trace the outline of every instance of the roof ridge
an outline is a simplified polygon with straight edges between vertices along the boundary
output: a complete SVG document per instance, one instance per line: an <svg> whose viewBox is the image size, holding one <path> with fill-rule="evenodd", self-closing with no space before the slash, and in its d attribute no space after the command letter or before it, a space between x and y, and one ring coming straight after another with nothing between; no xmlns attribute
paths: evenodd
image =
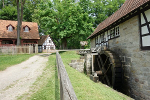
<svg viewBox="0 0 150 100"><path fill-rule="evenodd" d="M141 6L145 4L146 3L150 2L150 0L126 0L125 2L117 11L107 18L102 22L98 25L94 32L86 39L88 39L95 35L102 30L106 28L117 21L118 20L130 13L132 12L130 11L132 11L139 8Z"/></svg>

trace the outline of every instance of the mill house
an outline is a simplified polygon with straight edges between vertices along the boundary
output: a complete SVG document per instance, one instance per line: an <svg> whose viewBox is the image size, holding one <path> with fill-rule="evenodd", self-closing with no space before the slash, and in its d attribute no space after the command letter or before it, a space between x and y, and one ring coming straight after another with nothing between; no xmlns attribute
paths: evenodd
<svg viewBox="0 0 150 100"><path fill-rule="evenodd" d="M150 100L150 0L126 0L124 4L122 5L120 9L101 23L99 24L95 30L88 38L91 42L91 54L88 56L93 60L89 60L90 64L86 66L87 73L91 74L91 79L95 81L96 78L102 82L113 88L126 94L137 100Z"/></svg>

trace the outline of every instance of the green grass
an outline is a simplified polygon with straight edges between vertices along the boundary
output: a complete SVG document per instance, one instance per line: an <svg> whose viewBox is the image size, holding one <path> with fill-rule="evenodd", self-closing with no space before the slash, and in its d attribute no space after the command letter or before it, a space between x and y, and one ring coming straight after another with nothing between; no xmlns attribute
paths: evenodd
<svg viewBox="0 0 150 100"><path fill-rule="evenodd" d="M29 94L26 94L25 94L17 99L21 100L23 99L24 100L23 98L26 98L26 100L60 100L59 86L59 82L57 74L57 69L55 68L58 68L54 65L56 65L56 56L57 55L54 54L50 55L48 63L47 62L47 67L45 68L43 73L42 74L36 81L31 88ZM30 96L30 93L33 95ZM28 95L29 95L29 97L27 97Z"/></svg>
<svg viewBox="0 0 150 100"><path fill-rule="evenodd" d="M101 83L95 83L88 78L90 77L88 77L84 74L83 73L79 73L79 72L72 68L68 65L71 61L73 59L79 59L79 55L76 55L76 53L71 51L72 52L68 52L60 53L61 55L61 57L65 66L71 82L75 92L78 99L79 100L125 100L129 99L128 97L122 94L115 91L109 87Z"/></svg>
<svg viewBox="0 0 150 100"><path fill-rule="evenodd" d="M0 71L7 69L6 68L16 64L18 64L26 60L30 57L34 55L35 54L19 54L17 55L0 55Z"/></svg>
<svg viewBox="0 0 150 100"><path fill-rule="evenodd" d="M73 51L70 51L66 52L60 52L61 57L65 66L71 82L75 92L78 99L79 100L129 100L130 98L120 93L119 93L105 85L101 83L95 83L88 78L85 74L79 72L72 68L68 65L73 59L79 59L80 56L76 54L77 53ZM57 55L54 54L50 55L49 60L47 64L47 67L45 68L43 73L37 80L33 85L30 90L29 94L26 94L20 97L18 99L22 100L22 99L24 100L25 95L26 95L26 100L60 100L59 85L59 81L57 77L56 56ZM30 93L31 91L31 95Z"/></svg>

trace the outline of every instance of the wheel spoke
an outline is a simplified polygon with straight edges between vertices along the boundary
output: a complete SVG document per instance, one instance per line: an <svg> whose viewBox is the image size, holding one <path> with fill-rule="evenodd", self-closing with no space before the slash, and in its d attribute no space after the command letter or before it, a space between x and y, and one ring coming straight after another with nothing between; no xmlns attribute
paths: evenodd
<svg viewBox="0 0 150 100"><path fill-rule="evenodd" d="M100 55L97 57L99 57L101 65L103 66L104 65L102 59Z"/></svg>
<svg viewBox="0 0 150 100"><path fill-rule="evenodd" d="M109 69L111 65L109 63L109 66L106 71L105 67L104 69L103 69L105 73L104 74L103 80L105 78L106 78L107 84L110 86L109 78L108 78L107 74L106 74Z"/></svg>
<svg viewBox="0 0 150 100"><path fill-rule="evenodd" d="M103 67L104 67L109 57L107 57L104 64L103 63Z"/></svg>
<svg viewBox="0 0 150 100"><path fill-rule="evenodd" d="M98 65L101 71L102 67L99 62L98 57L97 59Z"/></svg>
<svg viewBox="0 0 150 100"><path fill-rule="evenodd" d="M105 72L104 75L105 75L111 66L111 64L109 64L109 66Z"/></svg>
<svg viewBox="0 0 150 100"><path fill-rule="evenodd" d="M121 63L118 56L114 53L112 51L106 50L101 51L100 53L97 54L99 55L95 57L98 57L94 60L97 66L95 66L97 70L96 70L98 77L99 75L99 80L103 82L101 83L103 83L111 87L116 89L120 89L120 88L122 81L122 72ZM117 65L117 69L116 71L116 67ZM120 77L117 76L121 75L120 76Z"/></svg>
<svg viewBox="0 0 150 100"><path fill-rule="evenodd" d="M109 79L107 75L105 75L106 79L108 85L110 86L110 84Z"/></svg>

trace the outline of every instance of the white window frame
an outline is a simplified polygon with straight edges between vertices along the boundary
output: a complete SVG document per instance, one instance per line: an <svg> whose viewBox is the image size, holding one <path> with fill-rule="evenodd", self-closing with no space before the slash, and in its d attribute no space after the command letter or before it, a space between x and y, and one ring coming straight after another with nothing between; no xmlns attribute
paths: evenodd
<svg viewBox="0 0 150 100"><path fill-rule="evenodd" d="M29 32L29 27L27 26L24 27L24 32Z"/></svg>
<svg viewBox="0 0 150 100"><path fill-rule="evenodd" d="M13 29L12 25L9 25L8 27L8 31L12 32L13 30Z"/></svg>

